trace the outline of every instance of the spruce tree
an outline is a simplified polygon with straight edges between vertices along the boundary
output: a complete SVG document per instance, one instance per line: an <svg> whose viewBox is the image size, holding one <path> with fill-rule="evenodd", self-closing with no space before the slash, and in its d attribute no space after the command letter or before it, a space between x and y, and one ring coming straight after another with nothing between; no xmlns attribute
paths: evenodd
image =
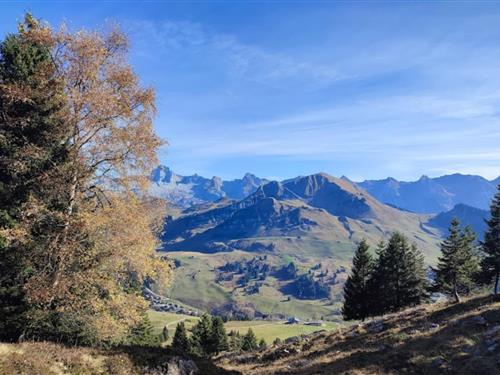
<svg viewBox="0 0 500 375"><path fill-rule="evenodd" d="M212 345L211 339L212 323L211 318L207 314L203 314L199 321L192 330L191 343L192 341L192 349L193 353L199 356L206 356L210 354Z"/></svg>
<svg viewBox="0 0 500 375"><path fill-rule="evenodd" d="M28 13L23 23L19 25L17 33L8 35L0 44L0 231L15 230L23 219L23 210L34 208L29 200L36 201L45 206L46 222L52 224L42 229L44 237L50 237L50 232L59 231L57 217L61 211L60 201L66 198L55 193L55 187L64 186L63 170L68 158L67 138L71 128L63 121L64 95L62 82L56 78L56 68L50 56L50 43L31 37L35 33L42 31L43 26ZM32 263L36 256L36 251L0 235L0 340L17 340L26 329L26 323L29 307L25 297L25 284L27 279L37 271L37 265Z"/></svg>
<svg viewBox="0 0 500 375"><path fill-rule="evenodd" d="M352 271L345 284L344 289L344 304L342 309L342 313L345 320L359 319L363 320L370 315L370 296L369 283L373 270L373 259L369 251L369 247L365 240L363 239L358 246L353 259L353 264Z"/></svg>
<svg viewBox="0 0 500 375"><path fill-rule="evenodd" d="M460 302L460 294L470 292L474 285L474 278L478 270L478 260L474 249L475 235L469 227L461 231L459 221L456 217L450 224L448 237L441 244L441 255L436 271L436 279L435 290L445 293L454 297L456 303Z"/></svg>
<svg viewBox="0 0 500 375"><path fill-rule="evenodd" d="M217 316L212 318L211 330L210 335L210 353L214 353L217 354L221 352L229 350L228 337L224 325L222 318Z"/></svg>
<svg viewBox="0 0 500 375"><path fill-rule="evenodd" d="M229 349L234 352L238 352L242 350L242 343L243 339L241 335L238 331L232 330L229 334Z"/></svg>
<svg viewBox="0 0 500 375"><path fill-rule="evenodd" d="M257 338L255 334L251 328L249 328L247 332L244 336L243 338L242 349L244 351L249 351L256 350L258 347Z"/></svg>
<svg viewBox="0 0 500 375"><path fill-rule="evenodd" d="M192 349L191 342L188 337L186 328L184 322L179 322L176 327L172 343L172 348L174 352L180 355L184 355L185 356L191 353Z"/></svg>
<svg viewBox="0 0 500 375"><path fill-rule="evenodd" d="M495 295L499 294L500 272L500 185L498 185L498 190L492 201L490 208L490 217L487 221L487 228L482 245L482 249L485 255L481 265L482 270L481 275L483 280L488 283L493 282L494 286L493 290Z"/></svg>
<svg viewBox="0 0 500 375"><path fill-rule="evenodd" d="M378 257L369 286L371 292L370 315L378 315L390 312L394 312L408 306L416 305L424 301L427 296L427 282L423 256L419 250L414 246L410 245L406 237L400 233L394 232L386 245L380 244L378 251Z"/></svg>
<svg viewBox="0 0 500 375"><path fill-rule="evenodd" d="M154 334L154 329L150 320L148 316L144 314L142 321L135 327L131 330L127 344L142 346L159 346L160 342L160 338Z"/></svg>

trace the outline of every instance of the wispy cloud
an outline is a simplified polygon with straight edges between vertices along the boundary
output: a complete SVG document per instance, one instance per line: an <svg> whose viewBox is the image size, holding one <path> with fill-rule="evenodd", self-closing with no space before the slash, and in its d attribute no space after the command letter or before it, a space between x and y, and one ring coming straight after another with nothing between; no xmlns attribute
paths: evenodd
<svg viewBox="0 0 500 375"><path fill-rule="evenodd" d="M270 51L258 46L241 42L236 36L217 32L210 28L197 23L190 22L168 21L157 22L147 21L128 21L126 27L139 46L149 46L142 50L142 54L154 53L156 58L160 55L182 50L198 55L202 59L211 59L220 60L227 72L251 80L270 85L277 85L278 80L281 84L289 84L294 80L307 85L319 85L323 86L347 78L332 65L316 64L283 54Z"/></svg>

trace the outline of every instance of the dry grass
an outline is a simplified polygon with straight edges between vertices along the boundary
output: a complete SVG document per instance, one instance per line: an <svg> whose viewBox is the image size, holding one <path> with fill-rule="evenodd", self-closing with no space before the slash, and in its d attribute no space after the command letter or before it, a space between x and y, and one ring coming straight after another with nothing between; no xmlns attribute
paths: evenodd
<svg viewBox="0 0 500 375"><path fill-rule="evenodd" d="M165 349L132 347L117 349L103 350L78 347L68 347L46 342L36 343L8 344L0 344L0 375L61 375L65 374L78 375L144 375L149 374L153 375L170 374L177 373L168 371L173 363L177 364L179 359L168 355ZM203 374L227 374L228 372L217 368L208 362L199 360L196 364Z"/></svg>
<svg viewBox="0 0 500 375"><path fill-rule="evenodd" d="M296 343L270 348L264 352L220 357L217 362L221 367L247 374L434 374L467 374L494 375L500 373L500 301L489 297L477 297L457 305L443 304L418 307L331 333L322 333L304 337ZM378 333L375 327L378 325L382 327Z"/></svg>

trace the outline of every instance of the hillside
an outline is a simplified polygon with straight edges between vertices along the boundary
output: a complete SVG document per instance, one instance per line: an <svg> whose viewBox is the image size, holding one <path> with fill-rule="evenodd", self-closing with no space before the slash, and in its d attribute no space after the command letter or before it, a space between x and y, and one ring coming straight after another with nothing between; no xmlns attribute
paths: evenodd
<svg viewBox="0 0 500 375"><path fill-rule="evenodd" d="M404 311L400 313L388 315L330 333L324 332L296 338L285 345L273 346L262 352L247 354L221 356L216 363L225 369L238 371L243 374L376 374L471 374L492 375L500 373L500 301L489 296L474 298L457 305L442 304L426 305Z"/></svg>
<svg viewBox="0 0 500 375"><path fill-rule="evenodd" d="M338 321L343 283L347 276L355 243L365 237L373 247L396 230L405 233L424 253L428 263L434 263L438 253L438 246L441 236L440 230L426 224L431 216L406 212L381 203L350 181L320 173L281 182L271 182L258 188L253 194L240 201L225 199L192 207L183 211L180 216L168 220L165 226L164 247L177 262L173 286L158 292L197 308L224 315L237 314L251 318L255 315L276 315L282 318L296 316L302 319L324 319ZM311 275L318 284L313 287L330 291L304 297L296 288L300 275ZM293 278L282 278L280 270L292 262L298 267ZM249 266L251 262L264 263L260 266ZM228 268L237 266L238 270L228 271Z"/></svg>
<svg viewBox="0 0 500 375"><path fill-rule="evenodd" d="M191 208L178 218L167 223L165 228L164 245L165 250L197 251L210 253L238 249L279 248L285 252L294 241L300 247L303 240L312 240L321 241L333 247L334 243L352 243L364 238L374 245L382 238L386 238L392 232L398 230L405 234L423 250L431 260L435 255L440 235L431 228L423 228L423 224L428 220L429 216L405 212L381 203L365 191L346 179L339 179L323 173L293 179L282 182L271 182L258 188L256 192L241 201L216 202L212 207L205 205ZM289 239L283 244L283 238Z"/></svg>
<svg viewBox="0 0 500 375"><path fill-rule="evenodd" d="M453 218L458 218L462 226L470 225L477 235L479 240L481 240L487 227L485 220L490 217L489 211L480 209L462 204L457 204L451 210L440 213L435 216L428 221L428 225L438 228L444 236L448 234L448 229Z"/></svg>
<svg viewBox="0 0 500 375"><path fill-rule="evenodd" d="M432 178L423 175L419 180L410 182L400 181L393 178L389 178L382 180L367 180L357 184L382 202L407 210L420 213L437 213L450 210L457 204L462 203L474 207L482 209L488 209L491 199L496 191L496 187L499 179L493 181L489 181L480 176L470 175L455 174Z"/></svg>
<svg viewBox="0 0 500 375"><path fill-rule="evenodd" d="M193 360L183 359L168 354L165 348L155 347L132 347L109 349L95 349L83 347L69 347L47 342L33 342L31 343L10 344L0 343L0 375L142 375L209 375L238 374L237 372L228 371L215 366L209 361L197 359Z"/></svg>

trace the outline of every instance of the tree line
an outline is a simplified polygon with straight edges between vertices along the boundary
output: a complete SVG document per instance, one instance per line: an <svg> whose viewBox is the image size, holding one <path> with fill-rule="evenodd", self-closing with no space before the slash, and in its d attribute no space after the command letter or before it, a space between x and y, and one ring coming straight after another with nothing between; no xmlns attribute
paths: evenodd
<svg viewBox="0 0 500 375"><path fill-rule="evenodd" d="M223 319L217 316L210 317L205 313L191 330L191 334L189 334L184 322L180 322L177 324L171 347L174 352L180 355L192 355L202 357L208 357L224 351L250 351L265 348L266 344L262 338L259 342L251 327L246 334L242 335L237 331L231 331L228 335L225 329Z"/></svg>
<svg viewBox="0 0 500 375"><path fill-rule="evenodd" d="M493 294L498 295L500 272L500 184L498 190L492 201L490 209L490 217L487 221L487 230L483 240L478 246L475 232L468 226L461 229L459 219L452 219L447 237L441 244L441 254L436 268L426 271L423 255L414 245L410 245L407 238L400 233L393 233L387 243L380 243L376 251L376 259L372 255L367 242L363 239L358 245L353 260L351 273L344 286L344 303L342 311L344 319L349 320L359 319L363 320L368 317L398 311L406 307L417 305L427 300L431 292L440 292L452 297L458 304L461 295L468 294L480 285L493 284Z"/></svg>
<svg viewBox="0 0 500 375"><path fill-rule="evenodd" d="M138 340L137 334L144 332L147 303L142 296L141 287L146 279L169 282L170 265L155 257L162 205L145 197L150 170L157 164L156 151L163 141L152 130L155 111L154 89L144 87L128 62L128 42L123 33L113 27L104 32L83 30L72 32L62 26L58 31L28 13L16 32L6 36L0 43L0 340L42 339L92 345L116 345Z"/></svg>

